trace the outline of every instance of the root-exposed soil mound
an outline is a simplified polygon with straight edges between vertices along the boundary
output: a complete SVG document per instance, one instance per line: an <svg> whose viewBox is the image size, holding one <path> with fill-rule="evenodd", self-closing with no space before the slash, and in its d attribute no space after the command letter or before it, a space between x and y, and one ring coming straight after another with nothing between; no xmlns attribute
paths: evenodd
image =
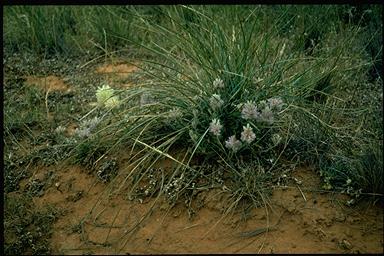
<svg viewBox="0 0 384 256"><path fill-rule="evenodd" d="M291 175L303 182L299 185L294 185L275 189L268 201L268 206L255 209L248 213L248 221L243 221L244 213L235 213L222 218L220 195L227 193L219 189L203 191L199 198L202 208L190 218L187 209L179 203L169 211L168 205L160 200L143 221L143 216L151 207L155 198L143 203L126 200L123 193L116 196L102 197L103 192L108 188L94 176L87 174L79 167L55 168L55 184L47 189L42 197L35 198L35 205L40 206L51 203L65 210L65 215L56 222L52 239L53 254L76 254L91 253L95 254L158 253L317 253L383 253L383 213L381 207L362 203L353 207L346 207L344 202L348 199L342 195L320 192L320 180L312 170L303 168L296 169ZM49 169L41 168L34 174L42 176ZM268 225L271 230L265 230Z"/></svg>

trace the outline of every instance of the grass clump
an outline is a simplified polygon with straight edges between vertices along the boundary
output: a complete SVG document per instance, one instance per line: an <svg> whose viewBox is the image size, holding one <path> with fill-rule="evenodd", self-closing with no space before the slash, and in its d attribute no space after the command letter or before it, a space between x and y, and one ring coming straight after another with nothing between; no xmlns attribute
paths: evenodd
<svg viewBox="0 0 384 256"><path fill-rule="evenodd" d="M379 193L382 188L379 169L382 165L381 154L363 152L379 152L382 147L378 142L382 137L382 114L377 105L380 93L381 75L377 71L381 64L379 6L369 5L361 9L351 6L212 6L169 6L143 7L112 6L72 8L10 7L5 10L5 27L12 23L18 28L23 19L31 24L24 28L39 31L41 20L52 21L50 34L16 33L6 28L8 44L23 49L22 41L35 43L25 47L63 52L76 48L86 52L94 47L106 55L123 46L134 45L145 57L140 64L145 81L137 87L126 90L115 90L105 84L96 91L98 106L81 119L72 139L61 138L74 147L75 162L94 168L101 159L116 150L129 148L134 167L126 176L133 178L132 194L145 175L163 159L169 159L176 164L170 174L165 174L165 187L179 177L189 180L178 191L185 192L192 183L199 184L200 172L193 167L209 162L213 162L212 173L224 166L227 180L235 180L242 185L239 169L242 162L254 162L272 177L278 176L281 160L308 161L318 167L324 177L326 187L342 189L350 178L356 189L361 189L365 192ZM377 165L366 167L366 158L376 159ZM259 193L257 186L249 186L248 194ZM35 37L31 39L14 38L18 35ZM107 15L110 19L99 19L100 15ZM63 23L54 23L59 16ZM362 182L361 175L369 178Z"/></svg>
<svg viewBox="0 0 384 256"><path fill-rule="evenodd" d="M137 12L132 13L141 21L138 28L149 32L150 43L138 43L153 58L142 60L141 68L146 75L147 82L121 93L121 102L104 117L111 123L99 133L101 140L113 146L107 150L130 147L132 166L124 180L132 177L133 186L130 193L134 193L142 180L163 159L169 159L175 163L174 169L163 176L164 186L158 188L160 193L166 193L173 202L188 191L204 187L198 179L224 166L226 186L231 192L236 194L235 205L246 195L257 205L266 198L261 196L265 186L259 182L265 175L268 185L277 180L283 167L283 158L292 160L292 152L303 161L312 161L326 176L325 181L330 181L341 189L349 179L357 179L358 169L333 173L335 178L329 178L336 162L331 155L344 159L352 151L357 152L366 133L356 134L350 132L358 128L347 123L355 118L362 118L370 108L356 108L349 106L343 98L351 80L364 81L364 72L372 64L360 40L360 26L345 27L340 38L336 32L341 26L332 26L321 32L321 41L308 53L305 49L306 40L299 41L300 47L289 38L282 35L279 23L289 16L289 9L279 12L279 19L265 27L260 26L260 17L268 13L264 7L243 8L239 6L168 6L157 9L163 23L156 23ZM259 172L246 171L245 177L240 163L254 163ZM194 166L209 162L213 168L201 174ZM323 18L329 14L327 10L318 14ZM370 173L376 177L379 173L373 168ZM369 191L370 187L360 183L362 188ZM360 159L354 153L352 159ZM354 145L349 150L345 145Z"/></svg>

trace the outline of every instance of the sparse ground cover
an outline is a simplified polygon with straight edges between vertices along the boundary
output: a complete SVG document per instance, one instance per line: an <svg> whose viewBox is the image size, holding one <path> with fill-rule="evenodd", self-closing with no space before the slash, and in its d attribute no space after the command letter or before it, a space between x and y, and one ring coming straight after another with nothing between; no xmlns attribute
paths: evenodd
<svg viewBox="0 0 384 256"><path fill-rule="evenodd" d="M382 32L382 5L361 6L224 6L48 7L5 6L4 15L4 120L4 204L5 250L7 254L49 254L149 253L292 252L383 252L383 227ZM99 17L107 14L110 19Z"/></svg>

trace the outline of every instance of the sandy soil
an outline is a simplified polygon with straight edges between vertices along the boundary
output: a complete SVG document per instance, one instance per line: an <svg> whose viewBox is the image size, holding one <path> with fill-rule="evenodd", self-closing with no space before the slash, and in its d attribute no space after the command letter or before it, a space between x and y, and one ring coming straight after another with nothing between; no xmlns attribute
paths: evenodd
<svg viewBox="0 0 384 256"><path fill-rule="evenodd" d="M25 77L26 79L25 83L30 86L36 86L41 89L52 92L52 91L69 92L71 91L71 88L66 84L62 78L52 75L45 77L29 76Z"/></svg>
<svg viewBox="0 0 384 256"><path fill-rule="evenodd" d="M121 61L117 61L114 63L106 63L96 67L95 73L98 75L102 76L106 82L108 82L110 86L120 88L124 88L134 86L134 83L129 79L132 74L140 70L139 69L136 65L139 63L132 64L128 64Z"/></svg>
<svg viewBox="0 0 384 256"><path fill-rule="evenodd" d="M169 210L168 205L160 200L151 210L155 198L142 203L125 199L123 193L107 196L103 192L108 191L108 186L78 166L38 168L32 178L43 179L49 171L54 173L52 185L45 192L44 196L33 198L36 206L52 204L64 210L63 216L55 223L51 246L54 254L80 254L84 253L101 254L122 254L175 253L343 253L383 253L383 212L381 207L362 203L353 207L346 207L343 203L347 198L341 195L309 191L308 188L320 190L320 181L314 172L307 168L298 168L291 175L303 182L299 187L292 184L285 188L275 188L269 201L269 206L254 209L248 221L244 221L241 214L237 213L224 217L220 211L223 207L223 197L227 192L220 189L200 192L198 199L203 207L190 219L185 205L179 204ZM254 236L244 237L238 236L243 232L251 231L268 226L268 221L270 226L279 223L273 229ZM150 214L146 214L150 209Z"/></svg>

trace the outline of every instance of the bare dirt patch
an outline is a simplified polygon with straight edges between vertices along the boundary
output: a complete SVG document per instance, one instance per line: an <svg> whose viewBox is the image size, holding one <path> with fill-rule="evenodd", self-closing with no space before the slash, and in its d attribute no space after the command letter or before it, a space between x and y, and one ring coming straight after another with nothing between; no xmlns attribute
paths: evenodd
<svg viewBox="0 0 384 256"><path fill-rule="evenodd" d="M127 200L123 191L118 195L108 194L108 185L104 184L93 175L88 174L78 166L55 168L55 183L40 197L35 198L35 204L39 206L51 203L66 210L66 214L55 223L51 244L54 254L77 254L90 253L94 254L159 253L320 253L383 253L383 214L382 207L362 203L353 207L343 205L347 198L342 195L320 192L320 179L311 169L299 168L293 172L292 176L303 182L299 185L291 185L281 188L276 188L268 202L268 212L264 206L248 213L250 218L244 222L244 211L222 218L222 202L214 196L227 193L220 189L199 192L203 207L191 217L183 204L178 204L169 210L167 203L160 201L151 209L155 199L142 202ZM50 168L44 168L34 174L41 176ZM269 230L259 231L268 226L273 227ZM253 231L252 235L241 233ZM150 215L144 215L149 211Z"/></svg>
<svg viewBox="0 0 384 256"><path fill-rule="evenodd" d="M52 75L45 77L27 76L26 79L25 83L30 86L36 86L41 89L52 92L53 91L66 92L70 92L71 90L70 86L67 85L62 78Z"/></svg>
<svg viewBox="0 0 384 256"><path fill-rule="evenodd" d="M111 83L112 86L116 86L120 88L124 88L133 86L134 84L133 82L129 80L130 76L134 73L138 71L140 69L136 66L137 64L138 63L131 64L120 62L116 62L112 63L107 63L100 66L96 68L95 72L100 75L102 75L107 82Z"/></svg>
<svg viewBox="0 0 384 256"><path fill-rule="evenodd" d="M125 77L129 75L129 74L138 70L138 69L136 66L128 64L122 63L118 64L104 64L104 65L97 68L96 71L97 73L112 74L112 73L117 75L120 76Z"/></svg>

